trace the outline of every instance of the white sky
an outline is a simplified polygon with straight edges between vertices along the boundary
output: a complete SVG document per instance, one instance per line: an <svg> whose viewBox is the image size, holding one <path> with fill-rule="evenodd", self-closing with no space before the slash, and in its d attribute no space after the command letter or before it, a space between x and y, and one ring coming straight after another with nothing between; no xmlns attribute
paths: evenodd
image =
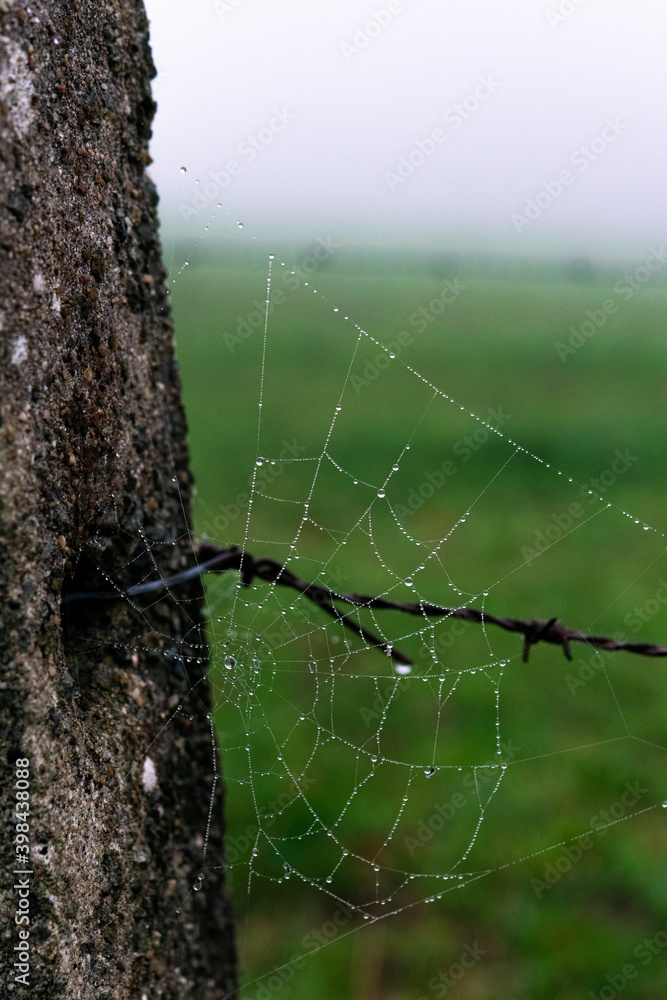
<svg viewBox="0 0 667 1000"><path fill-rule="evenodd" d="M239 218L269 239L277 232L297 232L314 238L322 233L359 231L375 242L425 241L504 249L523 254L551 244L572 251L647 251L664 233L666 160L665 100L667 9L655 0L332 0L147 0L153 50L159 74L153 88L159 106L152 149L152 173L161 194L161 213L169 229L187 214L186 234L198 236L220 200L219 234ZM231 161L238 165L224 190L210 179ZM435 129L441 129L430 156L418 150ZM534 220L522 223L528 201L539 196ZM401 156L408 178L396 180ZM556 180L563 170L569 181L559 189ZM247 139L254 136L257 147L253 154Z"/></svg>

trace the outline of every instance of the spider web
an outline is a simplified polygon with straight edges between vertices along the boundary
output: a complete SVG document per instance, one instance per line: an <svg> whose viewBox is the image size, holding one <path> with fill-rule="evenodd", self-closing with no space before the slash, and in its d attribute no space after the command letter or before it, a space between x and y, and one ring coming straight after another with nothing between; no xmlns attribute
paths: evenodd
<svg viewBox="0 0 667 1000"><path fill-rule="evenodd" d="M246 982L242 996L307 995L310 971L358 930L390 922L432 931L445 913L467 913L468 928L447 949L437 969L414 967L407 981L427 995L454 982L466 946L483 996L494 988L481 956L494 948L471 928L470 911L486 904L501 916L504 895L536 912L558 905L553 887L568 877L584 888L607 860L606 844L656 843L664 819L663 738L658 711L644 711L656 694L663 667L583 648L569 665L559 650L540 648L525 665L517 639L459 622L360 607L347 612L379 641L367 642L279 583L241 584L237 574L224 574L207 582L215 721L227 790L227 868L239 913ZM554 614L587 633L619 635L619 626L639 604L648 623L659 600L664 535L659 524L626 508L615 482L631 476L636 457L629 449L610 449L609 470L594 466L597 477L577 477L515 438L502 399L476 413L451 393L446 341L424 350L416 338L361 317L365 304L351 275L349 304L327 291L333 272L308 276L304 251L295 261L258 246L240 223L222 222L236 232L236 255L252 276L231 311L215 324L221 367L214 375L229 399L212 418L234 451L235 421L253 421L254 454L247 455L245 479L226 484L222 459L217 499L209 481L195 508L196 531L213 542L276 560L307 581L393 600L549 618ZM261 913L301 912L289 945L281 951ZM602 583L611 551L623 554L626 577L621 594ZM568 607L568 579L582 572L591 577L588 606ZM582 535L596 554L594 565L581 566ZM634 880L636 900L650 898L648 884ZM290 349L290 326L308 331ZM568 788L564 773L578 775L582 787ZM428 903L437 916L421 917ZM231 280L213 272L213 284Z"/></svg>
<svg viewBox="0 0 667 1000"><path fill-rule="evenodd" d="M228 874L236 901L247 997L312 995L313 983L333 973L328 954L338 954L356 934L387 926L452 939L398 965L400 979L418 995L444 995L463 968L477 995L492 995L498 980L516 995L539 995L507 976L497 980L502 945L490 940L481 909L490 910L510 943L516 907L554 915L567 879L581 893L605 880L605 866L644 843L657 858L664 816L662 661L644 663L582 647L569 664L558 649L538 648L524 664L519 641L489 626L362 607L344 610L378 642L355 635L300 594L271 582L242 585L237 572L207 580L213 718L225 778ZM593 476L573 475L514 436L511 410L487 393L478 413L449 389L456 375L456 320L444 318L426 345L394 318L375 323L366 299L372 281L324 267L315 254L325 238L298 253L269 252L235 221L216 213L231 241L226 272L207 263L212 295L239 286L212 326L213 360L204 361L220 402L206 421L207 440L215 429L217 461L202 462L194 513L196 534L224 547L238 545L249 556L273 558L303 579L342 594L353 592L420 604L480 608L490 613L559 618L589 634L614 635L638 606L644 610L641 638L657 639L664 536L660 522L627 509L620 488L638 460L631 450L613 447ZM165 654L184 663L181 711L201 710L187 679L187 659L198 655L196 635L185 649L167 646ZM585 607L568 604L568 586L576 573L590 577L590 599ZM645 875L634 875L632 906L661 906ZM187 285L197 277L196 260L171 269L188 313ZM247 430L236 480L224 467L241 423ZM604 585L612 553L625 569L621 593ZM283 946L266 920L298 914ZM202 873L193 890L204 889L209 862L203 830ZM178 348L183 360L191 349L186 328ZM589 456L572 456L578 469L591 467ZM633 923L654 936L652 918ZM595 552L595 561L582 566L581 551ZM381 303L392 275L379 281ZM428 287L455 287L430 277Z"/></svg>

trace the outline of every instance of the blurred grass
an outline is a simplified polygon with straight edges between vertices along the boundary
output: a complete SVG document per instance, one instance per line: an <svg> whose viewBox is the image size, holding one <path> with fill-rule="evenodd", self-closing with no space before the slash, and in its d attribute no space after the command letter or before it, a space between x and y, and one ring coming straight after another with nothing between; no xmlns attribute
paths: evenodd
<svg viewBox="0 0 667 1000"><path fill-rule="evenodd" d="M590 846L568 870L564 848L637 782L642 793L620 818L666 799L664 775L665 664L621 654L603 661L579 647L570 665L556 649L537 647L522 665L518 639L471 630L456 638L443 622L445 667L465 670L503 656L509 660L500 689L500 734L510 765L461 871L487 874L429 904L418 901L449 887L429 874L447 872L473 836L480 811L465 780L473 767L494 759L496 670L465 675L442 711L434 752L439 684L423 659L385 717L380 756L415 764L448 765L428 781L414 780L399 833L379 856L388 885L394 870L424 873L398 892L402 912L356 932L339 900L373 898L376 884L369 864L341 864L328 895L294 874L287 885L269 850L263 850L248 894L248 863L258 800L275 801L286 781L277 741L293 774L310 759L308 802L331 822L370 767L350 749L374 738L380 718L372 674L396 681L380 654L355 655L341 675L315 689L307 642L288 643L262 666L259 712L215 663L212 676L224 703L217 717L228 786L227 835L235 850L230 877L235 893L247 997L261 996L260 987L294 998L369 1000L443 995L441 975L476 941L484 956L456 983L458 997L572 1000L604 989L628 961L638 968L621 995L650 1000L664 995L663 953L644 965L634 950L666 928L665 811L656 808L593 837ZM663 333L667 290L658 278L623 302L614 286L622 272L576 285L547 270L532 278L485 275L472 268L447 277L413 261L362 262L341 251L305 285L275 260L266 358L260 455L276 458L289 441L307 458L319 455L349 371L369 384L348 382L328 450L350 477L324 464L309 516L329 530L304 532L297 569L306 579L335 552L329 571L340 589L371 593L387 587L388 575L363 532L353 533L339 552L331 539L345 536L415 432L386 493L409 535L432 546L475 504L446 544L446 572L466 596L489 590L488 611L527 618L556 616L585 631L667 642L665 616L655 596L666 573L663 510L667 341ZM266 253L194 261L176 283L172 295L196 483L195 528L220 544L242 543L256 444L264 323L255 322L266 296ZM248 547L253 554L286 559L313 472L310 462L277 476L254 506ZM340 828L352 853L369 859L380 849L398 812L408 769L383 762L375 769ZM326 836L304 835L308 818L295 806L265 822L295 872L317 879L336 863ZM373 538L402 580L426 554L397 530L384 505L378 505ZM234 619L240 631L269 633L277 620L303 624L288 593L262 615L241 605ZM610 297L619 310L563 364L554 348ZM446 827L411 855L404 838L465 788L466 803ZM226 634L233 582L218 578L209 585L214 650ZM369 380L380 349L362 337L355 353L356 323L386 345L405 330L411 337L390 367ZM414 581L425 599L447 604L457 601L442 568L429 566ZM457 471L412 515L407 497L449 458ZM447 280L461 291L421 332L409 318L438 297ZM468 409L501 428L505 438L490 437L463 459L460 442L479 429ZM522 552L568 519L574 529L527 566ZM413 622L383 617L398 647L418 654ZM253 982L297 953L308 956L297 972ZM624 619L653 599L649 620L636 633ZM447 403L406 369L408 364L466 408ZM556 861L567 869L552 888L534 888ZM603 474L603 504L578 487ZM351 746L316 741L331 723ZM508 445L508 437L550 464L550 469ZM633 459L610 483L619 451ZM250 785L246 728L250 733L254 788ZM393 596L409 601L411 591L398 585ZM267 591L256 586L251 605Z"/></svg>

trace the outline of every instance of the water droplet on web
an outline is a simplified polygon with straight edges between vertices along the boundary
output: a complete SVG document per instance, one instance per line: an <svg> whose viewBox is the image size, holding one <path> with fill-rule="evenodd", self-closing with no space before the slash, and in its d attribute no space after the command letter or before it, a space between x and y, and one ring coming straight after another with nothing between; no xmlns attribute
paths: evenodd
<svg viewBox="0 0 667 1000"><path fill-rule="evenodd" d="M396 663L394 667L395 672L400 675L405 675L410 674L412 670L412 666L409 664Z"/></svg>
<svg viewBox="0 0 667 1000"><path fill-rule="evenodd" d="M382 499L383 498L386 496L385 491L381 489L382 490L379 490L377 494L378 498Z"/></svg>
<svg viewBox="0 0 667 1000"><path fill-rule="evenodd" d="M183 165L180 169L180 173L183 174L184 174L187 172L187 168L184 166Z"/></svg>
<svg viewBox="0 0 667 1000"><path fill-rule="evenodd" d="M325 880L327 883L331 883L332 881L332 876L328 875Z"/></svg>
<svg viewBox="0 0 667 1000"><path fill-rule="evenodd" d="M431 766L426 768L424 773L427 778L430 778L435 772L435 767Z"/></svg>
<svg viewBox="0 0 667 1000"><path fill-rule="evenodd" d="M226 668L231 670L236 667L237 663L236 659L231 655L227 655L224 660L224 664Z"/></svg>
<svg viewBox="0 0 667 1000"><path fill-rule="evenodd" d="M240 230L241 229L244 227L242 222L240 221L237 222L237 226Z"/></svg>
<svg viewBox="0 0 667 1000"><path fill-rule="evenodd" d="M252 855L256 857L257 856L259 855L259 851L257 847L253 847L252 851Z"/></svg>
<svg viewBox="0 0 667 1000"><path fill-rule="evenodd" d="M270 253L269 256L269 260L274 260L275 256L275 254L274 253Z"/></svg>
<svg viewBox="0 0 667 1000"><path fill-rule="evenodd" d="M256 460L256 466L261 467L263 464L263 460L261 457Z"/></svg>

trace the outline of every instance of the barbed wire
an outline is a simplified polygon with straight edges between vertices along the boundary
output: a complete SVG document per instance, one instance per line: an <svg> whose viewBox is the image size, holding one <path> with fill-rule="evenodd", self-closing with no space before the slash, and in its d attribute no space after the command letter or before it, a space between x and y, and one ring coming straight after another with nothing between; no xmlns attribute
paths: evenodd
<svg viewBox="0 0 667 1000"><path fill-rule="evenodd" d="M606 651L624 651L651 657L667 657L667 647L651 643L618 641L608 637L592 636L566 626L556 617L545 620L527 620L496 616L484 610L470 607L446 607L423 602L396 602L368 595L339 593L324 585L301 580L284 565L270 558L256 558L234 546L226 550L205 541L199 545L196 565L173 576L134 585L124 590L64 593L64 604L92 600L115 600L168 590L208 572L240 571L243 586L249 586L255 579L296 590L366 642L382 650L397 663L411 665L413 661L390 644L379 638L337 607L335 602L345 603L360 609L392 610L428 618L452 618L478 624L493 625L523 636L523 661L528 663L531 647L541 642L561 646L567 660L572 661L570 643L577 642Z"/></svg>

